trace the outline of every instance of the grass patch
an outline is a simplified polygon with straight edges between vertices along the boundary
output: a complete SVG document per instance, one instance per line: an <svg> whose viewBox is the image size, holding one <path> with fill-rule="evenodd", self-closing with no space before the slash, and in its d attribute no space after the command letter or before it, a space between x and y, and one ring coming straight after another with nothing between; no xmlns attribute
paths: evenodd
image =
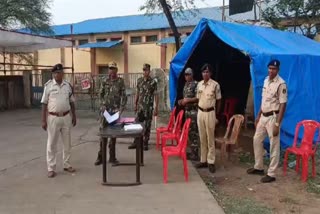
<svg viewBox="0 0 320 214"><path fill-rule="evenodd" d="M252 165L250 164L254 164L255 161L253 156L248 152L244 153L240 153L238 157L239 158L239 162L242 163Z"/></svg>
<svg viewBox="0 0 320 214"><path fill-rule="evenodd" d="M216 187L215 181L211 178L206 176L199 173L201 177L212 194L219 204L224 210L226 214L249 214L253 213L264 214L270 214L272 213L272 209L265 206L251 199L245 198L237 198L229 196L226 195L220 192Z"/></svg>
<svg viewBox="0 0 320 214"><path fill-rule="evenodd" d="M270 214L272 213L272 209L269 208L256 202L256 201L249 199L238 199L230 197L226 197L224 200L224 209L226 214L248 214L252 213L265 214Z"/></svg>
<svg viewBox="0 0 320 214"><path fill-rule="evenodd" d="M308 179L306 188L307 192L317 194L319 197L320 195L320 182L318 177L318 179L316 178L314 179Z"/></svg>

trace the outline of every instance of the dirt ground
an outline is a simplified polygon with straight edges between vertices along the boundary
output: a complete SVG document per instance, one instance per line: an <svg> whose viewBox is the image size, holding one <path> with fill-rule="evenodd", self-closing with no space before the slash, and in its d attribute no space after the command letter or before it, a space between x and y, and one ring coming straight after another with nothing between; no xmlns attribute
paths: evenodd
<svg viewBox="0 0 320 214"><path fill-rule="evenodd" d="M320 174L319 161L320 153L317 157L317 174L315 179L308 178L308 182L303 183L300 178L301 174L297 174L294 169L288 168L287 176L283 176L282 156L281 163L278 169L276 182L265 184L260 182L261 176L255 175L247 175L246 169L253 166L254 161L253 156L252 137L254 133L253 129L242 130L238 146L232 154L229 161L226 161L224 169L219 162L219 150L217 150L217 170L215 174L210 174L207 169L197 170L216 199L224 209L226 213L260 213L258 214L267 213L320 213ZM218 133L223 134L225 128L219 127ZM294 158L289 156L289 162L293 162ZM266 164L268 164L268 159L265 159ZM309 174L311 177L311 169Z"/></svg>

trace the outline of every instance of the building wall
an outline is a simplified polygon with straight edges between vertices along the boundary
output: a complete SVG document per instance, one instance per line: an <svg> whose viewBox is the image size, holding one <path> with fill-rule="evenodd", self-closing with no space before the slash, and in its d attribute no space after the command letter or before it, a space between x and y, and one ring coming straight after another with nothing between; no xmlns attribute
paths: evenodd
<svg viewBox="0 0 320 214"><path fill-rule="evenodd" d="M74 48L74 72L91 72L91 68L90 64L91 60L90 59L90 49L78 49ZM69 67L73 66L72 65L72 52L71 48L65 48L65 53L64 62L65 60L64 66Z"/></svg>
<svg viewBox="0 0 320 214"><path fill-rule="evenodd" d="M147 36L157 35L159 40L164 36L166 37L171 36L171 30L169 29L158 30L135 31L124 33L111 33L75 36L74 37L76 47L79 43L79 40L84 40L86 39L90 42L96 42L97 39L105 39L109 41L113 39L120 39L125 40L127 37L127 50L125 44L120 45L112 48L88 49L82 49L74 48L74 64L75 72L86 72L99 73L99 66L106 66L108 62L115 61L118 65L120 74L125 71L125 50L128 56L127 68L129 73L141 72L143 63L147 63L151 64L152 68L161 68L161 57L165 59L165 68L170 68L170 62L175 54L175 44L166 44L163 52L164 56L161 56L161 46L157 45L155 41L151 42L146 41ZM68 67L72 67L71 48L58 49L42 50L38 52L38 65L53 65L57 63L62 63ZM193 27L188 27L179 29L180 33L183 35L192 31ZM131 36L141 36L141 42L137 43L131 43Z"/></svg>
<svg viewBox="0 0 320 214"><path fill-rule="evenodd" d="M146 63L150 64L152 68L159 68L160 66L160 47L158 46L154 43L150 44L143 44L129 45L128 50L128 55L129 55L128 59L129 69L129 73L131 72L135 73L138 72L142 72L142 67L144 63Z"/></svg>
<svg viewBox="0 0 320 214"><path fill-rule="evenodd" d="M124 71L124 61L123 46L121 45L116 47L115 47L107 49L108 48L100 48L96 49L96 59L97 73L98 71L98 66L106 66L110 61L114 61L117 63L118 67L118 71L119 73L123 73Z"/></svg>
<svg viewBox="0 0 320 214"><path fill-rule="evenodd" d="M61 63L61 57L60 48L57 48L55 49L39 50L38 53L38 65L54 65L58 63Z"/></svg>
<svg viewBox="0 0 320 214"><path fill-rule="evenodd" d="M170 63L174 56L175 56L176 52L175 44L167 44L166 47L166 68L169 69L170 67Z"/></svg>

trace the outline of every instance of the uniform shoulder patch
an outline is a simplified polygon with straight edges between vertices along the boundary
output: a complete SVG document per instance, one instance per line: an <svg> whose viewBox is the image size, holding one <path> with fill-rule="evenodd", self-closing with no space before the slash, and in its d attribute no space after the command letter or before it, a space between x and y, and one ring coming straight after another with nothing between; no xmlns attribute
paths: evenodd
<svg viewBox="0 0 320 214"><path fill-rule="evenodd" d="M284 88L282 91L283 94L286 94L287 90Z"/></svg>
<svg viewBox="0 0 320 214"><path fill-rule="evenodd" d="M45 84L45 86L46 86L52 82L52 79L48 80Z"/></svg>

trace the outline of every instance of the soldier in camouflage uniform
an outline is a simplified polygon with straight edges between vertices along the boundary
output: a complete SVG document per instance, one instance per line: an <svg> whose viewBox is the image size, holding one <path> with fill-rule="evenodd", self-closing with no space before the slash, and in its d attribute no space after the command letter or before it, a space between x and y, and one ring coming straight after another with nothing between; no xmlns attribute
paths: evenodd
<svg viewBox="0 0 320 214"><path fill-rule="evenodd" d="M136 120L140 122L144 122L144 124L143 145L144 150L148 150L148 142L149 142L151 126L153 113L154 103L155 98L155 106L154 115L156 116L158 112L158 102L157 85L157 80L150 77L150 64L144 64L143 67L144 76L139 78L137 81L137 89L135 103L135 112L137 113ZM127 148L132 149L136 148L136 144L138 139L136 137L135 141Z"/></svg>
<svg viewBox="0 0 320 214"><path fill-rule="evenodd" d="M116 75L118 70L116 62L111 62L108 64L109 70L109 77L104 81L102 81L99 91L100 111L101 111L100 124L100 129L105 128L108 124L103 114L106 109L110 115L120 111L120 116L123 111L127 102L127 97L126 97L124 80ZM118 162L116 158L115 150L116 138L111 138L109 144L109 162L113 164L117 164ZM95 161L95 165L99 165L102 164L102 138L100 138L100 151L99 149L97 160Z"/></svg>
<svg viewBox="0 0 320 214"><path fill-rule="evenodd" d="M189 133L188 144L187 153L188 159L198 161L199 159L199 139L197 121L197 106L198 100L196 97L196 95L197 81L193 80L193 72L191 68L187 68L185 71L185 79L186 81L183 92L183 99L179 100L178 103L180 106L184 107L185 113L185 119L190 118L191 118L191 124Z"/></svg>

